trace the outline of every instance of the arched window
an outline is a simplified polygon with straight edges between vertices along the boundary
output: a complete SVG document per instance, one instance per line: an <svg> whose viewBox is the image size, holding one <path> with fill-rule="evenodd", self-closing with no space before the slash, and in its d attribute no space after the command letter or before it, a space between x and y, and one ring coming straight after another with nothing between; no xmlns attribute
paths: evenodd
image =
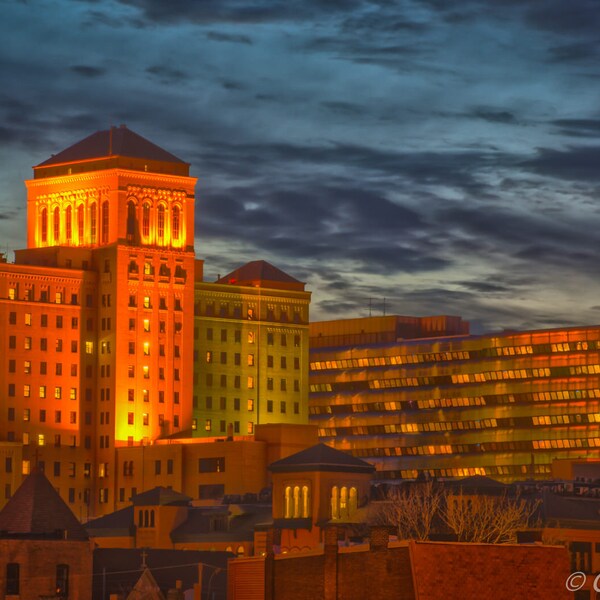
<svg viewBox="0 0 600 600"><path fill-rule="evenodd" d="M81 246L84 242L84 208L83 204L78 205L77 217L77 221L78 241Z"/></svg>
<svg viewBox="0 0 600 600"><path fill-rule="evenodd" d="M307 519L310 515L310 498L309 487L305 485L302 488L302 517Z"/></svg>
<svg viewBox="0 0 600 600"><path fill-rule="evenodd" d="M102 243L108 243L109 233L109 204L107 200L102 203L102 215L101 213L102 224L101 239Z"/></svg>
<svg viewBox="0 0 600 600"><path fill-rule="evenodd" d="M163 241L165 232L165 208L162 204L158 206L157 230L157 235L159 240Z"/></svg>
<svg viewBox="0 0 600 600"><path fill-rule="evenodd" d="M68 206L66 210L66 238L67 242L71 242L72 238L72 207Z"/></svg>
<svg viewBox="0 0 600 600"><path fill-rule="evenodd" d="M180 209L178 206L174 206L172 212L172 236L173 240L178 241L180 236Z"/></svg>
<svg viewBox="0 0 600 600"><path fill-rule="evenodd" d="M143 527L143 512L144 511L140 510L138 516L138 527Z"/></svg>
<svg viewBox="0 0 600 600"><path fill-rule="evenodd" d="M129 475L132 476L133 476L134 472L134 465L133 461L129 461Z"/></svg>
<svg viewBox="0 0 600 600"><path fill-rule="evenodd" d="M292 518L293 514L292 499L292 489L290 485L285 488L284 507L284 518Z"/></svg>
<svg viewBox="0 0 600 600"><path fill-rule="evenodd" d="M135 238L136 228L136 207L134 201L129 201L127 207L127 239L132 242Z"/></svg>
<svg viewBox="0 0 600 600"><path fill-rule="evenodd" d="M331 519L339 519L339 491L337 486L333 486L331 493Z"/></svg>
<svg viewBox="0 0 600 600"><path fill-rule="evenodd" d="M42 243L47 243L48 223L48 217L47 208L43 206L41 213L41 239Z"/></svg>
<svg viewBox="0 0 600 600"><path fill-rule="evenodd" d="M92 244L95 244L97 240L97 207L96 203L92 203L90 210L90 240Z"/></svg>
<svg viewBox="0 0 600 600"><path fill-rule="evenodd" d="M156 511L152 510L150 512L150 527L154 527L155 525L155 512Z"/></svg>
<svg viewBox="0 0 600 600"><path fill-rule="evenodd" d="M149 525L149 512L148 510L144 510L144 527L148 527Z"/></svg>
<svg viewBox="0 0 600 600"><path fill-rule="evenodd" d="M339 505L340 509L339 511L341 520L348 517L348 490L345 486L340 489L340 501Z"/></svg>
<svg viewBox="0 0 600 600"><path fill-rule="evenodd" d="M244 547L241 545L239 545L237 549L237 555L239 556L243 556L245 552Z"/></svg>
<svg viewBox="0 0 600 600"><path fill-rule="evenodd" d="M142 232L143 236L147 238L150 232L150 204L146 202L143 206L142 211Z"/></svg>
<svg viewBox="0 0 600 600"><path fill-rule="evenodd" d="M53 214L53 231L54 243L56 244L60 242L60 212L59 207L55 207Z"/></svg>
<svg viewBox="0 0 600 600"><path fill-rule="evenodd" d="M349 515L352 515L357 509L357 488L353 487L350 488L349 497L349 502L348 509Z"/></svg>
<svg viewBox="0 0 600 600"><path fill-rule="evenodd" d="M294 487L293 496L293 514L294 518L296 518L300 516L300 489L299 485Z"/></svg>

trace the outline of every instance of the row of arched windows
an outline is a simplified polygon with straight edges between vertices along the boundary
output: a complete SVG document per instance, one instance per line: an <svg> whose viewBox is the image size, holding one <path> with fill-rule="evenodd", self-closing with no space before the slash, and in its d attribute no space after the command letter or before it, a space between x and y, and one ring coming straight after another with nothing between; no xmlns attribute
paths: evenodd
<svg viewBox="0 0 600 600"><path fill-rule="evenodd" d="M170 216L167 206L161 202L154 210L150 200L143 201L141 207L141 221L138 207L135 199L129 199L127 206L127 240L136 241L141 235L141 241L160 245L169 244L178 245L183 238L182 223L182 208L175 203L170 210Z"/></svg>
<svg viewBox="0 0 600 600"><path fill-rule="evenodd" d="M310 490L307 485L301 486L297 485L295 486L286 486L284 497L284 518L306 518L310 517Z"/></svg>
<svg viewBox="0 0 600 600"><path fill-rule="evenodd" d="M51 209L43 205L40 211L40 240L42 244L92 245L97 243L98 221L98 210L97 203L93 202L87 209L83 203L76 206L68 205L64 210L64 218L61 214L61 207L55 206ZM100 220L101 224L100 243L108 243L109 235L109 202L104 200L101 204L101 211Z"/></svg>
<svg viewBox="0 0 600 600"><path fill-rule="evenodd" d="M146 509L144 510L140 510L138 514L138 528L147 527L151 527L149 528L155 527L155 511Z"/></svg>
<svg viewBox="0 0 600 600"><path fill-rule="evenodd" d="M348 518L357 510L357 488L343 486L340 488L337 486L333 486L331 492L331 518L337 520L343 520Z"/></svg>

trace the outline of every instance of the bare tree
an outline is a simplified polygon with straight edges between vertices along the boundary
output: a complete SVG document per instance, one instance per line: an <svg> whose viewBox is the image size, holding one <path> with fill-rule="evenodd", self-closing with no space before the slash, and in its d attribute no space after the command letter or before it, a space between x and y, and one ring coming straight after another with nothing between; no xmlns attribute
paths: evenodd
<svg viewBox="0 0 600 600"><path fill-rule="evenodd" d="M398 539L416 539L423 540L427 539L432 531L433 524L443 504L443 495L440 488L436 488L432 482L413 484L407 488L394 487L389 489L384 499L370 504L369 519L372 524L394 526L397 530Z"/></svg>
<svg viewBox="0 0 600 600"><path fill-rule="evenodd" d="M534 516L539 505L539 500L533 501L522 498L519 494L511 498L505 494L501 496L477 495L466 496L461 490L457 493L444 493L444 501L441 506L440 517L450 531L456 535L459 541L487 543L507 543L516 542L516 532L532 526Z"/></svg>
<svg viewBox="0 0 600 600"><path fill-rule="evenodd" d="M431 482L410 485L406 488L391 488L383 500L371 503L369 511L369 520L371 524L395 526L399 539L412 539L425 540L433 533L454 533L459 541L487 543L505 543L516 542L516 532L532 526L533 517L540 502L524 499L519 496L492 496L480 494L465 495L462 491L453 492Z"/></svg>

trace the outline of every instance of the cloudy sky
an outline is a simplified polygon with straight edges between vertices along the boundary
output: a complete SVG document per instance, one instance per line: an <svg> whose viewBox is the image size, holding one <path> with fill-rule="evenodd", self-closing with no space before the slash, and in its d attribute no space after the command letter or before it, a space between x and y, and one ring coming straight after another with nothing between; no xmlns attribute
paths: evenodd
<svg viewBox="0 0 600 600"><path fill-rule="evenodd" d="M597 0L282 0L33 0L22 2L3 0L0 41L0 244L3 251L25 246L25 191L21 180L31 177L31 166L95 131L122 123L190 163L197 178L196 248L209 281L248 260L264 258L307 283L313 294L312 314L314 319L361 316L386 312L410 315L458 314L471 321L476 331L600 323L600 7Z"/></svg>

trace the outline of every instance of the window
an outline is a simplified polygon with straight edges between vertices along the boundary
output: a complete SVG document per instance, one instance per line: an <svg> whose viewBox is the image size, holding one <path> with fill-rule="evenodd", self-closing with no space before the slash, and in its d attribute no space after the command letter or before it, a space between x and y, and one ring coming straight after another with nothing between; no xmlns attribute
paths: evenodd
<svg viewBox="0 0 600 600"><path fill-rule="evenodd" d="M254 366L254 354L248 354L247 358L247 362L248 366Z"/></svg>
<svg viewBox="0 0 600 600"><path fill-rule="evenodd" d="M151 298L148 296L144 296L143 301L143 307L146 308L150 309L152 307L151 302Z"/></svg>
<svg viewBox="0 0 600 600"><path fill-rule="evenodd" d="M167 474L172 476L173 472L174 463L173 459L167 459Z"/></svg>
<svg viewBox="0 0 600 600"><path fill-rule="evenodd" d="M31 372L31 361L26 360L25 362L24 360L24 373L26 374L30 374Z"/></svg>
<svg viewBox="0 0 600 600"><path fill-rule="evenodd" d="M133 412L129 412L128 415L128 425L134 425L134 414Z"/></svg>
<svg viewBox="0 0 600 600"><path fill-rule="evenodd" d="M109 204L107 200L102 203L102 212L101 216L102 222L102 232L101 230L102 243L104 244L108 243L109 217Z"/></svg>
<svg viewBox="0 0 600 600"><path fill-rule="evenodd" d="M25 337L24 340L24 349L26 350L30 350L32 347L32 338L30 337Z"/></svg>
<svg viewBox="0 0 600 600"><path fill-rule="evenodd" d="M149 426L149 413L143 413L142 418L143 416L142 422L143 426Z"/></svg>
<svg viewBox="0 0 600 600"><path fill-rule="evenodd" d="M180 236L180 209L178 206L174 206L172 212L172 236L173 240L178 241Z"/></svg>
<svg viewBox="0 0 600 600"><path fill-rule="evenodd" d="M272 413L273 411L273 401L271 400L267 400L267 412Z"/></svg>
<svg viewBox="0 0 600 600"><path fill-rule="evenodd" d="M234 398L234 410L239 411L240 409L240 398Z"/></svg>
<svg viewBox="0 0 600 600"><path fill-rule="evenodd" d="M273 382L273 378L267 378L267 390L271 391L274 389Z"/></svg>
<svg viewBox="0 0 600 600"><path fill-rule="evenodd" d="M41 423L46 422L46 410L42 409L40 409L39 414L39 420Z"/></svg>
<svg viewBox="0 0 600 600"><path fill-rule="evenodd" d="M225 472L225 457L216 457L212 458L199 458L198 467L198 473L208 473Z"/></svg>
<svg viewBox="0 0 600 600"><path fill-rule="evenodd" d="M159 240L164 240L165 226L165 207L161 204L158 209L157 231Z"/></svg>
<svg viewBox="0 0 600 600"><path fill-rule="evenodd" d="M248 422L247 425L247 433L249 434L253 434L254 432L254 423L252 422Z"/></svg>
<svg viewBox="0 0 600 600"><path fill-rule="evenodd" d="M205 431L209 431L209 433L212 429L212 420L210 419L206 419L205 422Z"/></svg>
<svg viewBox="0 0 600 600"><path fill-rule="evenodd" d="M154 472L155 470L155 475L160 475L161 473L161 460L155 460L155 467Z"/></svg>
<svg viewBox="0 0 600 600"><path fill-rule="evenodd" d="M247 385L248 389L253 389L254 387L254 377L252 376L248 376L247 379Z"/></svg>
<svg viewBox="0 0 600 600"><path fill-rule="evenodd" d="M267 367L269 368L273 368L274 364L274 358L272 355L268 355L267 358Z"/></svg>
<svg viewBox="0 0 600 600"><path fill-rule="evenodd" d="M6 595L20 595L20 567L19 563L8 563L6 566Z"/></svg>
<svg viewBox="0 0 600 600"><path fill-rule="evenodd" d="M32 324L32 314L30 313L25 313L24 318L24 322L26 326L31 326Z"/></svg>
<svg viewBox="0 0 600 600"><path fill-rule="evenodd" d="M150 230L150 203L144 203L142 210L142 233L144 237L148 237Z"/></svg>
<svg viewBox="0 0 600 600"><path fill-rule="evenodd" d="M56 595L62 597L68 597L69 585L69 566L65 564L59 564L56 568Z"/></svg>
<svg viewBox="0 0 600 600"><path fill-rule="evenodd" d="M47 209L44 207L41 212L41 239L42 243L47 243L48 223L48 216Z"/></svg>
<svg viewBox="0 0 600 600"><path fill-rule="evenodd" d="M274 335L272 332L268 332L267 335L267 344L269 345L273 345L274 343Z"/></svg>
<svg viewBox="0 0 600 600"><path fill-rule="evenodd" d="M280 412L283 414L287 413L286 412L286 403L285 401L281 401L280 404Z"/></svg>
<svg viewBox="0 0 600 600"><path fill-rule="evenodd" d="M69 206L66 209L66 238L67 242L70 242L72 238L72 208L73 207Z"/></svg>
<svg viewBox="0 0 600 600"><path fill-rule="evenodd" d="M29 384L25 384L24 387L23 392L23 396L27 398L28 397L30 397L31 393L31 388Z"/></svg>
<svg viewBox="0 0 600 600"><path fill-rule="evenodd" d="M199 485L199 489L198 494L199 499L208 500L213 500L221 498L224 496L224 484L213 484L209 485Z"/></svg>
<svg viewBox="0 0 600 600"><path fill-rule="evenodd" d="M283 355L280 359L280 365L281 369L286 369L287 367L287 358L284 356Z"/></svg>
<svg viewBox="0 0 600 600"><path fill-rule="evenodd" d="M25 408L23 411L23 421L27 422L30 421L30 410L29 408Z"/></svg>
<svg viewBox="0 0 600 600"><path fill-rule="evenodd" d="M55 207L53 213L53 232L54 242L57 243L60 241L60 212L59 207Z"/></svg>
<svg viewBox="0 0 600 600"><path fill-rule="evenodd" d="M56 410L55 413L55 423L60 424L61 422L61 412L60 410Z"/></svg>
<svg viewBox="0 0 600 600"><path fill-rule="evenodd" d="M254 410L254 399L248 399L247 404L247 409L250 413L251 412Z"/></svg>

